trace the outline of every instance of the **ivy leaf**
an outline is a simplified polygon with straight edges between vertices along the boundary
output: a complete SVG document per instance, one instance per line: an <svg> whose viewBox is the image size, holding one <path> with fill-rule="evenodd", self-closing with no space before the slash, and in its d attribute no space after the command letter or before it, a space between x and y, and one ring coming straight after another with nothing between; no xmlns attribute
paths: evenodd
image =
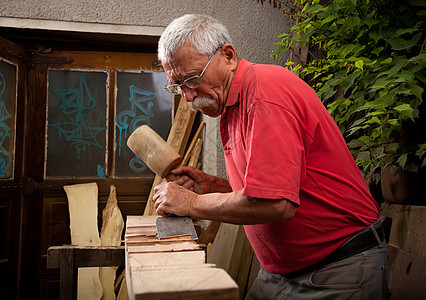
<svg viewBox="0 0 426 300"><path fill-rule="evenodd" d="M340 48L340 53L343 58L347 56L355 47L357 45L353 44L347 44Z"/></svg>
<svg viewBox="0 0 426 300"><path fill-rule="evenodd" d="M414 75L412 72L408 71L402 71L398 74L398 78L395 79L396 82L411 82L413 81L415 76ZM398 80L403 80L401 81L396 81Z"/></svg>
<svg viewBox="0 0 426 300"><path fill-rule="evenodd" d="M363 60L359 60L355 62L355 67L359 69L363 70L364 62Z"/></svg>
<svg viewBox="0 0 426 300"><path fill-rule="evenodd" d="M391 63L393 59L391 58L393 57L389 57L385 59L381 61L380 60L380 64L387 64Z"/></svg>
<svg viewBox="0 0 426 300"><path fill-rule="evenodd" d="M288 33L284 33L277 36L279 37L277 38L281 39L289 37L289 34Z"/></svg>
<svg viewBox="0 0 426 300"><path fill-rule="evenodd" d="M393 109L404 115L408 117L412 120L414 121L413 116L413 109L409 104L405 103L404 104L400 104Z"/></svg>
<svg viewBox="0 0 426 300"><path fill-rule="evenodd" d="M423 0L408 0L409 4L416 6L422 7L426 7L426 2Z"/></svg>
<svg viewBox="0 0 426 300"><path fill-rule="evenodd" d="M416 34L411 40L407 40L402 38L392 37L390 37L388 41L393 49L396 50L404 50L409 49L416 45L416 44L420 39L422 35L421 31L420 33Z"/></svg>
<svg viewBox="0 0 426 300"><path fill-rule="evenodd" d="M420 144L419 150L416 151L416 155L420 158L426 153L426 144L422 144L421 146Z"/></svg>
<svg viewBox="0 0 426 300"><path fill-rule="evenodd" d="M398 151L399 145L398 143L392 143L390 144L386 147L385 152L390 153L396 153L397 149Z"/></svg>
<svg viewBox="0 0 426 300"><path fill-rule="evenodd" d="M348 18L345 24L345 26L349 29L353 29L353 28L361 23L361 21L359 17L350 17L352 18Z"/></svg>
<svg viewBox="0 0 426 300"><path fill-rule="evenodd" d="M409 84L409 86L411 90L413 95L415 95L418 99L423 100L422 96L424 89L421 87L417 85L411 84Z"/></svg>
<svg viewBox="0 0 426 300"><path fill-rule="evenodd" d="M361 151L361 153L360 151L356 157L356 160L361 161L369 161L370 159L370 152L368 151Z"/></svg>
<svg viewBox="0 0 426 300"><path fill-rule="evenodd" d="M306 11L303 11L307 14L310 13L314 13L318 11L318 10L322 8L322 5L318 4L314 5L313 5L309 7Z"/></svg>
<svg viewBox="0 0 426 300"><path fill-rule="evenodd" d="M412 28L398 29L395 33L396 38L398 36L399 36L403 35L409 33L407 34L412 33L418 31L419 27L421 26L422 22L419 22Z"/></svg>
<svg viewBox="0 0 426 300"><path fill-rule="evenodd" d="M403 169L405 166L407 161L408 155L406 154L402 154L404 155L401 155L397 161L397 162Z"/></svg>
<svg viewBox="0 0 426 300"><path fill-rule="evenodd" d="M340 8L340 5L337 3L333 2L327 6L327 9L329 13L333 15L337 15L338 12Z"/></svg>
<svg viewBox="0 0 426 300"><path fill-rule="evenodd" d="M356 127L352 127L349 129L348 136L350 136L356 132L357 131L363 128L362 126L354 126Z"/></svg>
<svg viewBox="0 0 426 300"><path fill-rule="evenodd" d="M355 140L351 140L348 144L348 147L351 149L355 149L363 146L364 144L363 142L357 139L353 139Z"/></svg>
<svg viewBox="0 0 426 300"><path fill-rule="evenodd" d="M416 73L416 78L424 83L426 83L426 71L420 71Z"/></svg>
<svg viewBox="0 0 426 300"><path fill-rule="evenodd" d="M395 127L401 126L400 125L399 120L397 119L390 119L386 122L389 124Z"/></svg>
<svg viewBox="0 0 426 300"><path fill-rule="evenodd" d="M369 17L367 18L366 18L362 20L364 24L366 24L370 29L371 27L371 26L375 25L381 22L377 19L373 17Z"/></svg>
<svg viewBox="0 0 426 300"><path fill-rule="evenodd" d="M384 48L385 47L379 47L375 48L375 49L371 51L371 53L376 55L378 57L380 53Z"/></svg>

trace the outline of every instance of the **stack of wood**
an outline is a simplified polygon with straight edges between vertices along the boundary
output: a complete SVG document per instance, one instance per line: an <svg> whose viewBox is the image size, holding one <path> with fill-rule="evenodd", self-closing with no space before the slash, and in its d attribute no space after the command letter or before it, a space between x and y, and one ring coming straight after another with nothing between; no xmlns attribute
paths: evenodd
<svg viewBox="0 0 426 300"><path fill-rule="evenodd" d="M206 264L206 255L203 247L191 239L190 235L158 239L155 222L158 216L128 216L126 224L125 243L126 270L127 288L129 299L238 299L239 292L238 286L223 269L216 268L214 264Z"/></svg>

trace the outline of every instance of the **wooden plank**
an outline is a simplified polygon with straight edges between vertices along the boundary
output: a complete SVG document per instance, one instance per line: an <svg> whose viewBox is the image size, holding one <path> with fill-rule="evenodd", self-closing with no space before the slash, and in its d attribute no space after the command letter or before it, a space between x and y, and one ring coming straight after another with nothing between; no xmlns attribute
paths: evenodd
<svg viewBox="0 0 426 300"><path fill-rule="evenodd" d="M198 264L204 264L206 259L205 255L205 251L201 250L197 251L176 252L156 253L129 253L129 264L132 268L139 268L167 266L175 265L176 266L184 266Z"/></svg>
<svg viewBox="0 0 426 300"><path fill-rule="evenodd" d="M107 204L102 213L101 243L102 246L119 246L121 243L121 237L124 226L124 222L117 202L116 191L116 187L112 184L110 187L110 194L107 201ZM99 276L102 284L103 292L102 300L116 300L114 285L116 275L117 267L101 267L99 271Z"/></svg>
<svg viewBox="0 0 426 300"><path fill-rule="evenodd" d="M184 269L156 270L151 270L143 272L135 272L132 276L132 281L133 291L135 295L135 299L237 299L238 295L238 288L235 282L229 280L229 276L224 270L216 268L182 268Z"/></svg>
<svg viewBox="0 0 426 300"><path fill-rule="evenodd" d="M179 242L192 241L191 234L186 235L175 238L173 237L158 239L158 237L147 238L137 239L127 239L126 241L126 245L129 246L142 246L146 245L163 244L167 244Z"/></svg>
<svg viewBox="0 0 426 300"><path fill-rule="evenodd" d="M197 241L199 244L203 244L207 245L213 243L214 240L220 227L221 222L213 221L211 221L206 230L202 233Z"/></svg>
<svg viewBox="0 0 426 300"><path fill-rule="evenodd" d="M196 114L195 112L189 109L187 102L183 99L181 99L168 137L167 142L182 156L183 156L195 118ZM153 188L164 180L160 176L156 175L152 186L144 212L144 216L157 215L154 206L153 198L154 192Z"/></svg>
<svg viewBox="0 0 426 300"><path fill-rule="evenodd" d="M154 253L165 252L188 251L201 250L204 248L194 242L189 241L185 241L185 242L174 243L168 244L157 244L153 245L133 246L129 246L128 245L127 250L129 254L134 253Z"/></svg>
<svg viewBox="0 0 426 300"><path fill-rule="evenodd" d="M203 130L206 124L205 122L201 122L198 129L193 138L183 159L181 163L181 165L186 165L189 160L196 143L200 137Z"/></svg>
<svg viewBox="0 0 426 300"><path fill-rule="evenodd" d="M203 140L199 138L197 141L188 163L188 167L189 166L196 168L200 155L203 143Z"/></svg>
<svg viewBox="0 0 426 300"><path fill-rule="evenodd" d="M97 223L98 219L98 188L96 183L89 183L85 184L80 184L63 186L68 198L70 218L71 241L73 245L90 246L100 246L101 242L99 235L98 227ZM99 267L87 268L78 270L78 284L77 299L101 299L103 292L99 276Z"/></svg>
<svg viewBox="0 0 426 300"><path fill-rule="evenodd" d="M169 135L167 141L182 157L184 154L185 150L191 131L196 115L196 112L192 111L189 107L187 101L181 98Z"/></svg>
<svg viewBox="0 0 426 300"><path fill-rule="evenodd" d="M251 263L253 258L254 253L250 244L245 234L244 228L241 226L225 223L221 223L215 239L207 254L207 262L214 263L219 267L224 269L236 281L239 286L240 299L244 296L248 280L249 280Z"/></svg>
<svg viewBox="0 0 426 300"><path fill-rule="evenodd" d="M158 271L166 271L170 272L171 271L175 272L176 271L188 269L192 269L196 270L208 268L216 268L215 264L203 263L204 264L183 265L170 265L154 266L150 267L148 266L136 267L132 267L130 268L130 272L131 274L138 273L144 273L147 271L157 270Z"/></svg>
<svg viewBox="0 0 426 300"><path fill-rule="evenodd" d="M128 215L126 221L126 230L129 228L133 227L152 226L156 226L156 218L157 220L158 216L142 216L138 215L136 216Z"/></svg>
<svg viewBox="0 0 426 300"><path fill-rule="evenodd" d="M388 261L389 269L389 281L390 300L408 299L424 299L426 292L426 271L425 273L426 265L426 258L409 253L397 247L396 245L388 244L389 263Z"/></svg>
<svg viewBox="0 0 426 300"><path fill-rule="evenodd" d="M215 263L218 267L222 268L228 272L236 240L238 234L239 226L237 225L225 223L221 223L220 227L212 246L208 254L207 258L207 262L211 263Z"/></svg>
<svg viewBox="0 0 426 300"><path fill-rule="evenodd" d="M249 279L251 266L253 258L254 252L247 238L243 227L240 225L238 232L229 267L228 272L231 277L236 281L239 287L240 293L240 298L243 299L247 284Z"/></svg>

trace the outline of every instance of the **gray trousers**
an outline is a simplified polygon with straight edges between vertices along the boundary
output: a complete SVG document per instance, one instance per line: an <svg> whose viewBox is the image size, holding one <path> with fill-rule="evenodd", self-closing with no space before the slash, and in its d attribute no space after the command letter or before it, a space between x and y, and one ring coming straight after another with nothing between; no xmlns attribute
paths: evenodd
<svg viewBox="0 0 426 300"><path fill-rule="evenodd" d="M289 278L284 275L270 273L262 268L252 286L245 299L247 300L260 299L331 299L386 299L388 282L387 271L387 250L385 241L383 241L380 247L376 246L370 249L342 260L331 263L316 270L296 277Z"/></svg>

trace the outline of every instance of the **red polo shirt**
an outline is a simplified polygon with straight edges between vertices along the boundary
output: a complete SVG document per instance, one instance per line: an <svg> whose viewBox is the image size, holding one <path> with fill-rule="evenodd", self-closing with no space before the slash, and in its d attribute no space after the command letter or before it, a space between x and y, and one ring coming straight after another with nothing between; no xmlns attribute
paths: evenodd
<svg viewBox="0 0 426 300"><path fill-rule="evenodd" d="M285 68L273 65L258 65L241 60L235 73L225 109L221 117L220 132L225 155L225 160L228 179L233 190L241 190L244 195L258 198L277 199L285 198L299 205L295 217L289 221L244 226L248 238L262 266L269 272L283 274L295 271L311 265L323 259L354 233L375 222L379 217L378 205L371 196L364 180L358 169L337 126L315 93L307 84Z"/></svg>

